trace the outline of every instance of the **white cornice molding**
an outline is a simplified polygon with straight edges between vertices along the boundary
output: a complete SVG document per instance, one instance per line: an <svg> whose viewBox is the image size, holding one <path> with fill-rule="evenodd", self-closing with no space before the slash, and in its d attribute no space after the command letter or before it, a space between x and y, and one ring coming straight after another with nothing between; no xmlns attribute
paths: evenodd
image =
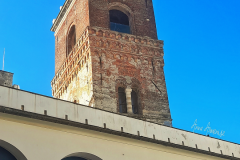
<svg viewBox="0 0 240 160"><path fill-rule="evenodd" d="M61 10L53 25L51 29L51 31L55 32L54 36L55 35L56 35L63 23L65 21L68 14L76 1L77 0L67 0Z"/></svg>

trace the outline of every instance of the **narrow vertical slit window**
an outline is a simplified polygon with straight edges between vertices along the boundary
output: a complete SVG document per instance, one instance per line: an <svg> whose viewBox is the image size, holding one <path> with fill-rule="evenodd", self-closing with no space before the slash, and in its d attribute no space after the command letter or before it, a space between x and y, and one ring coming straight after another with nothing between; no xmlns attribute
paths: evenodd
<svg viewBox="0 0 240 160"><path fill-rule="evenodd" d="M134 114L138 114L138 97L137 93L133 90L131 94L132 108Z"/></svg>
<svg viewBox="0 0 240 160"><path fill-rule="evenodd" d="M154 76L155 71L154 62L152 59L152 63L153 73Z"/></svg>
<svg viewBox="0 0 240 160"><path fill-rule="evenodd" d="M100 68L102 68L102 60L100 56L99 58L100 64Z"/></svg>
<svg viewBox="0 0 240 160"><path fill-rule="evenodd" d="M119 112L122 113L127 113L127 109L126 96L125 89L120 87L118 88L118 92L119 106Z"/></svg>
<svg viewBox="0 0 240 160"><path fill-rule="evenodd" d="M148 0L145 0L146 8L148 8Z"/></svg>

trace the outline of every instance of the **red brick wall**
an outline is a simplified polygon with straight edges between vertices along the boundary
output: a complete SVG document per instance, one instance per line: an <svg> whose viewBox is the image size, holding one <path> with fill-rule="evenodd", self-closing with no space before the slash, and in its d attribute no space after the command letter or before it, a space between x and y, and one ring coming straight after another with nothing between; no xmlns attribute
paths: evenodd
<svg viewBox="0 0 240 160"><path fill-rule="evenodd" d="M72 24L73 26L73 23L76 27L76 40L78 40L81 36L83 32L89 24L89 13L88 0L76 0L75 4L74 5L71 9L71 10L67 16L66 20L61 24L63 25L59 26L60 28L55 37L56 41L55 54L55 74L59 69L60 67L63 63L66 58L66 40L68 32ZM57 41L58 38L58 43Z"/></svg>
<svg viewBox="0 0 240 160"><path fill-rule="evenodd" d="M105 28L109 28L109 9L114 9L116 8L123 11L128 11L127 7L131 10L132 14L131 16L132 22L131 29L132 27L132 34L139 36L146 36L150 37L154 39L157 39L157 34L155 20L152 2L152 0L146 0L148 1L148 5L146 6L145 0L125 0L127 1L119 0L90 0L90 26L96 26ZM120 3L123 5L117 5L120 7L115 7L117 6L113 5L118 3ZM149 21L146 20L149 19Z"/></svg>
<svg viewBox="0 0 240 160"><path fill-rule="evenodd" d="M164 63L163 56L163 42L143 37L136 38L127 34L117 33L116 32L93 27L90 33L89 38L90 47L92 62L92 76L93 82L94 106L106 110L114 112L119 112L118 103L118 87L130 88L137 92L139 99L139 114L134 114L127 115L151 121L162 124L166 121L172 122L169 108L167 91L166 89L165 78L163 70ZM158 90L152 82L152 81L157 85ZM101 66L100 63L100 57L101 59Z"/></svg>
<svg viewBox="0 0 240 160"><path fill-rule="evenodd" d="M109 29L109 9L114 8L114 4L119 3L123 4L118 9L127 11L128 9L131 11L132 23L131 21L132 34L139 36L147 36L157 40L157 34L155 21L153 8L152 1L148 0L148 5L146 6L145 0L133 0L129 1L115 0L90 0L90 5L88 4L88 0L77 0L67 16L66 20L61 24L60 28L55 37L56 46L55 47L55 74L63 63L66 58L66 42L67 34L72 24L76 24L76 39L78 40L82 33L86 28L88 26L96 26L105 28ZM146 20L149 19L149 21Z"/></svg>
<svg viewBox="0 0 240 160"><path fill-rule="evenodd" d="M152 1L148 0L148 6L146 6L145 0L77 0L71 9L60 29L56 35L56 74L66 59L66 40L67 34L72 24L76 25L76 38L78 43L82 35L83 31L86 31L84 36L89 36L89 50L90 54L91 70L92 75L87 76L91 79L93 95L89 97L89 105L113 112L119 112L117 91L119 86L130 88L137 92L139 99L139 114L135 115L131 114L130 116L152 121L163 124L166 121L171 122L171 116L169 108L168 99L163 68L164 64L163 55L163 41L158 41L157 36ZM132 34L125 34L109 30L109 9L118 9L130 15ZM58 91L66 92L64 88L55 87L65 82L61 75L54 81L53 88ZM76 61L74 64L76 70L81 70L78 64L82 61L78 58L69 57L72 61ZM75 92L79 92L81 88L74 88ZM84 46L76 46L77 50ZM102 60L102 64L100 66L100 56ZM79 51L74 54L76 57ZM71 66L70 62L65 63ZM78 75L80 77L85 75ZM70 93L74 91L72 89Z"/></svg>

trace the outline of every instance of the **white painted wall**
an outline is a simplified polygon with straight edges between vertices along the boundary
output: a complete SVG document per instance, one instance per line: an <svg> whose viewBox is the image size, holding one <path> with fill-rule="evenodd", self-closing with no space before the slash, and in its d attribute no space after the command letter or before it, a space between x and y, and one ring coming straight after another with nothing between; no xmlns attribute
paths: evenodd
<svg viewBox="0 0 240 160"><path fill-rule="evenodd" d="M156 124L135 119L92 108L55 99L6 87L0 86L0 106L4 106L10 108L21 109L21 105L24 105L26 111L44 115L44 110L46 110L49 116L65 119L65 115L68 115L69 120L78 122L85 123L85 119L88 119L88 123L94 126L103 127L105 122L108 129L120 131L122 126L125 132L136 136L139 130L141 136L151 138L155 135L156 139L168 142L169 137L172 143L178 144L182 145L183 140L185 145L194 148L196 143L199 149L208 151L209 146L212 152L221 153L220 150L226 155L232 156L233 152L235 157L240 157L240 145L235 144L212 138L176 129L163 126ZM113 135L104 134L100 139L88 138L63 131L58 131L40 128L23 124L22 122L17 124L9 121L5 121L1 120L0 123L1 128L0 133L0 138L12 144L15 144L24 150L23 152L28 153L30 150L29 159L38 160L33 156L39 153L41 155L49 155L49 157L41 158L39 159L49 159L54 160L60 159L73 152L85 151L92 151L95 155L100 156L104 159L122 159L122 156L117 157L106 157L105 154L116 154L118 155L123 152L133 156L126 159L155 159L157 155L161 157L162 155L171 157L168 153L157 151L159 147L164 147L164 146L152 144L141 141L139 147L144 149L140 152L138 147L134 148L121 144L122 140L114 147L115 142L108 142L111 140L101 140L101 138L107 139ZM152 152L148 151L148 145L157 147ZM94 132L94 136L103 134L99 132ZM164 148L172 148L169 150L178 150L171 147L166 147ZM136 140L128 139L129 143ZM52 152L59 154L57 155L51 155ZM181 150L181 153L189 152ZM150 158L149 158L150 154L155 154ZM177 159L189 159L185 157ZM118 137L117 140L125 138ZM29 123L27 120L23 123ZM24 143L25 139L28 143ZM197 154L193 152L193 155Z"/></svg>
<svg viewBox="0 0 240 160"><path fill-rule="evenodd" d="M1 128L0 133L0 138L14 146L23 153L27 160L60 160L74 153L88 153L96 156L103 160L156 160L160 159L167 160L174 160L172 159L181 160L221 160L221 158L206 155L165 146L142 141L122 137L89 130L78 128L36 120L0 113L0 124ZM98 160L87 156L86 158L91 158L88 160Z"/></svg>

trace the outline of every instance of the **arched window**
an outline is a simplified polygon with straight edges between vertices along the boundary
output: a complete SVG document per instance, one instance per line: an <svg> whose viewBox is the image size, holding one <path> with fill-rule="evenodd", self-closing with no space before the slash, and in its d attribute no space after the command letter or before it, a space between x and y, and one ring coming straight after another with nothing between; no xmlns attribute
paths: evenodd
<svg viewBox="0 0 240 160"><path fill-rule="evenodd" d="M68 34L67 41L67 55L65 56L68 56L73 49L74 45L75 47L76 41L76 34L75 25L73 25L70 30Z"/></svg>
<svg viewBox="0 0 240 160"><path fill-rule="evenodd" d="M126 97L125 89L120 87L118 88L118 92L119 106L119 112L122 113L127 113L127 110Z"/></svg>
<svg viewBox="0 0 240 160"><path fill-rule="evenodd" d="M5 149L1 147L0 148L0 160L17 160L10 152Z"/></svg>
<svg viewBox="0 0 240 160"><path fill-rule="evenodd" d="M109 11L110 21L110 28L111 30L120 32L125 33L129 33L129 34L131 33L130 29L129 18L126 14L118 10L111 10Z"/></svg>
<svg viewBox="0 0 240 160"><path fill-rule="evenodd" d="M134 114L138 114L138 97L137 93L133 90L131 94L132 108Z"/></svg>

